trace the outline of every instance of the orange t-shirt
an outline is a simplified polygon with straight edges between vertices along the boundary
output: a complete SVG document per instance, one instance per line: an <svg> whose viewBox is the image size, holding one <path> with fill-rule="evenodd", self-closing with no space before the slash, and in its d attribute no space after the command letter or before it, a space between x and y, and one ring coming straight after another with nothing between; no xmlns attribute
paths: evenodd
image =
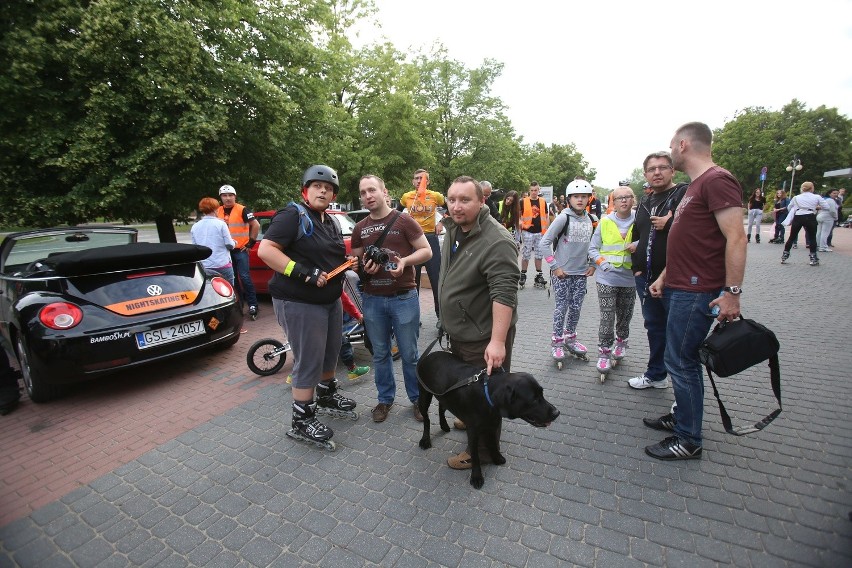
<svg viewBox="0 0 852 568"><path fill-rule="evenodd" d="M436 207L445 205L445 198L441 193L429 190L426 190L423 200L417 199L417 190L406 192L401 198L400 203L407 208L409 213L418 223L426 234L435 233L436 228L435 217Z"/></svg>

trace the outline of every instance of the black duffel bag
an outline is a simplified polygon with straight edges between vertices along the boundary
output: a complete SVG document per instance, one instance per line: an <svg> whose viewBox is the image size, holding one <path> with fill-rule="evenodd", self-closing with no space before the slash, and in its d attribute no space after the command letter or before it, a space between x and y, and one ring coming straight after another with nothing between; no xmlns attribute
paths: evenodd
<svg viewBox="0 0 852 568"><path fill-rule="evenodd" d="M706 369L719 405L721 418L726 431L731 434L741 436L761 430L775 419L782 412L780 386L780 369L778 355L780 345L775 334L763 325L752 320L741 318L728 322L718 323L699 348L699 357ZM768 359L771 385L779 407L753 426L733 429L730 418L721 400L713 376L713 372L722 377L727 377L741 372Z"/></svg>

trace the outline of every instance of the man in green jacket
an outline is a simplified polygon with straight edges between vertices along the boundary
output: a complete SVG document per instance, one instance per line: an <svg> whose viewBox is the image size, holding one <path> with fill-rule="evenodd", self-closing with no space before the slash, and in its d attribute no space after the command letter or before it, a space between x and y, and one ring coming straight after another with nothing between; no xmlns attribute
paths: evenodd
<svg viewBox="0 0 852 568"><path fill-rule="evenodd" d="M520 273L517 260L517 248L511 234L490 216L480 184L471 177L463 176L454 180L447 193L448 215L442 220L446 230L443 243L439 287L442 328L449 334L452 352L467 363L486 368L489 375L499 367L509 370L517 316L517 293ZM471 465L469 451L449 458L448 465L455 469L469 469ZM482 450L479 455L487 456L488 452ZM463 424L457 420L456 425L463 428Z"/></svg>

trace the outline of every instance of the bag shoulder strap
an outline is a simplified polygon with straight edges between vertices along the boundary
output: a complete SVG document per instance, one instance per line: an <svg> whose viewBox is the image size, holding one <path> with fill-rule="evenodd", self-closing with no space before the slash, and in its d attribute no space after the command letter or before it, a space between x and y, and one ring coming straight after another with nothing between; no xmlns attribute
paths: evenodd
<svg viewBox="0 0 852 568"><path fill-rule="evenodd" d="M393 218L385 227L385 228L375 243L375 247L381 248L382 245L390 229L401 215L401 213L397 211L395 216Z"/></svg>
<svg viewBox="0 0 852 568"><path fill-rule="evenodd" d="M769 424L782 412L782 408L780 386L780 368L778 356L775 354L769 358L768 363L770 370L770 377L772 389L778 404L778 408L758 422L753 426L734 429L730 418L721 399L711 371L708 365L704 365L711 382L714 395L717 400L723 425L726 431L730 434L737 436L742 436L756 432L761 430Z"/></svg>
<svg viewBox="0 0 852 568"><path fill-rule="evenodd" d="M402 214L402 213L396 210L396 214L391 221L387 224L377 240L374 244L375 247L381 248L386 237L391 227L392 227ZM360 271L359 274L362 280L362 281L371 279L373 275Z"/></svg>
<svg viewBox="0 0 852 568"><path fill-rule="evenodd" d="M566 235L569 227L570 221L570 216L567 212L565 213L566 221L562 229L555 240L555 242L558 242L562 237Z"/></svg>
<svg viewBox="0 0 852 568"><path fill-rule="evenodd" d="M298 203L292 201L287 204L287 206L293 205L297 210L299 217L296 242L304 236L312 237L314 226L309 214L304 206Z"/></svg>

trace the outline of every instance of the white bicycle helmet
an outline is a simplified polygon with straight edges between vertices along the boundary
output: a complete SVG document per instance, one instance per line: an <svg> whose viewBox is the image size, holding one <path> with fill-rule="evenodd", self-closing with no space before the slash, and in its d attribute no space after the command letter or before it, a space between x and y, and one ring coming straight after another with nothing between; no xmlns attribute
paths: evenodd
<svg viewBox="0 0 852 568"><path fill-rule="evenodd" d="M219 195L226 194L232 194L236 195L236 191L234 187L226 184L226 185L221 186L219 189Z"/></svg>
<svg viewBox="0 0 852 568"><path fill-rule="evenodd" d="M567 185L565 194L568 196L575 194L593 194L594 192L592 186L585 180L573 180Z"/></svg>

